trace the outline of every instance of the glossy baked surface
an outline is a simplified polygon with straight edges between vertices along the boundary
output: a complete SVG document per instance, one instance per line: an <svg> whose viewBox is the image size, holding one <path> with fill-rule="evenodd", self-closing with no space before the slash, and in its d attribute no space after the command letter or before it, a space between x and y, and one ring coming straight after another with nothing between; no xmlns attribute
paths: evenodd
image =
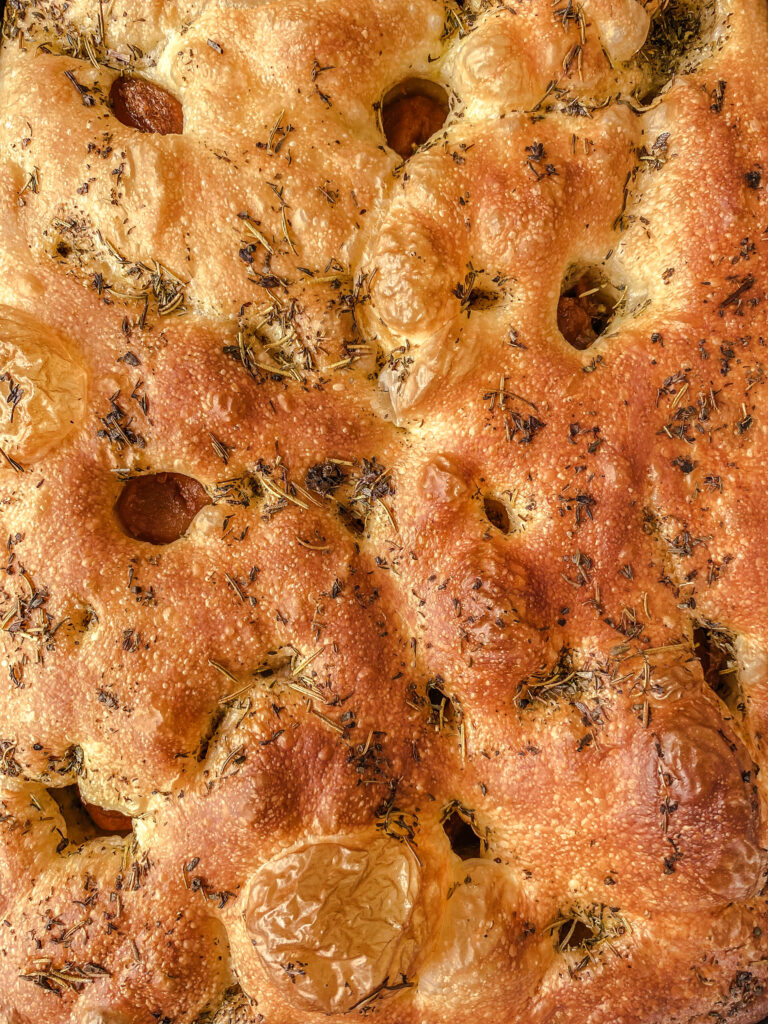
<svg viewBox="0 0 768 1024"><path fill-rule="evenodd" d="M0 597L0 1021L4 1024L298 1024L369 1016L386 1024L755 1024L768 1010L765 763L768 714L765 361L768 138L768 11L763 0L687 3L394 0L126 0L109 3L9 0L0 61L0 444L0 531L8 550Z"/></svg>

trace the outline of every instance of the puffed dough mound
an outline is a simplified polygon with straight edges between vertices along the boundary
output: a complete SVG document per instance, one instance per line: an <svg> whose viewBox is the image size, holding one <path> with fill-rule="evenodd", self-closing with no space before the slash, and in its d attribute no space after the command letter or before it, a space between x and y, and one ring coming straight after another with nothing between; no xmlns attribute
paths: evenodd
<svg viewBox="0 0 768 1024"><path fill-rule="evenodd" d="M768 1014L768 541L768 390L768 9L762 0L6 0L0 61L0 533L6 551L0 599L0 1024L304 1024L368 1018L389 1024L756 1024Z"/></svg>

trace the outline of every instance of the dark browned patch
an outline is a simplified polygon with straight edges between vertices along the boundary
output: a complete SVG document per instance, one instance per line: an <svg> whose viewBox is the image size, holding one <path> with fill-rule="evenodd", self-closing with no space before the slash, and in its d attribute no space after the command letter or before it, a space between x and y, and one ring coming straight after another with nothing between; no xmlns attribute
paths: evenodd
<svg viewBox="0 0 768 1024"><path fill-rule="evenodd" d="M197 513L211 501L203 486L196 479L177 473L161 473L131 478L127 481L115 507L116 514L124 531L134 539L157 545L170 544L185 534Z"/></svg>

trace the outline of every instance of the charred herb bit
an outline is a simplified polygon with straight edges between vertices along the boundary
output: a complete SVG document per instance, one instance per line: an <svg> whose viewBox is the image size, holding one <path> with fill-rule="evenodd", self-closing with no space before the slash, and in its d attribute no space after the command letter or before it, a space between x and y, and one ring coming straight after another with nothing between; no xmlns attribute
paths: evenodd
<svg viewBox="0 0 768 1024"><path fill-rule="evenodd" d="M665 86L675 75L688 73L694 69L703 54L711 36L715 18L715 5L707 0L703 3L693 3L688 0L669 0L659 6L652 18L647 38L635 60L646 74L645 90L639 101L646 104L661 93ZM719 105L714 109L721 110L725 87L725 82L719 82L713 102Z"/></svg>
<svg viewBox="0 0 768 1024"><path fill-rule="evenodd" d="M682 456L679 456L671 460L671 464L680 470L684 474L690 474L698 464L696 461Z"/></svg>
<svg viewBox="0 0 768 1024"><path fill-rule="evenodd" d="M249 507L252 501L263 493L255 476L246 475L217 482L214 487L212 497L214 505L221 504L236 506Z"/></svg>
<svg viewBox="0 0 768 1024"><path fill-rule="evenodd" d="M339 199L340 194L339 190L332 187L328 181L325 185L318 186L318 190L323 195L330 206L335 206Z"/></svg>
<svg viewBox="0 0 768 1024"><path fill-rule="evenodd" d="M103 417L99 417L103 427L97 430L97 436L106 439L115 446L118 452L123 452L126 448L134 446L141 449L145 448L146 442L143 436L135 432L131 426L134 418L128 416L119 403L120 392L119 390L110 397L110 411Z"/></svg>
<svg viewBox="0 0 768 1024"><path fill-rule="evenodd" d="M261 376L276 378L292 378L299 382L304 382L304 373L315 369L315 360L320 347L319 338L299 329L303 311L297 299L293 296L287 299L275 294L276 283L270 282L265 285L270 302L250 318L241 317L238 338L238 351L232 346L225 347L224 352L231 357L239 360L257 381L261 383Z"/></svg>
<svg viewBox="0 0 768 1024"><path fill-rule="evenodd" d="M516 439L519 444L530 444L536 434L547 425L534 414L525 414L508 407L508 401L520 402L537 412L537 407L534 403L507 389L505 376L501 376L498 388L488 390L483 393L483 401L489 401L489 411L493 417L498 409L504 413L504 427L507 440L511 442Z"/></svg>
<svg viewBox="0 0 768 1024"><path fill-rule="evenodd" d="M741 297L754 286L756 280L751 274L741 281L738 287L719 303L720 310L723 310L734 304L738 308L741 304Z"/></svg>
<svg viewBox="0 0 768 1024"><path fill-rule="evenodd" d="M536 141L526 148L527 155L526 164L529 169L537 181L550 176L557 175L557 171L553 164L549 163L544 166L544 170L540 171L538 166L546 157L546 153L542 143Z"/></svg>
<svg viewBox="0 0 768 1024"><path fill-rule="evenodd" d="M38 658L42 659L43 652L54 650L58 630L67 620L66 618L54 625L53 617L45 608L49 596L47 588L36 586L28 572L20 565L19 572L30 593L18 595L0 622L0 628L15 639L31 641L36 647Z"/></svg>
<svg viewBox="0 0 768 1024"><path fill-rule="evenodd" d="M81 84L76 78L74 74L70 69L64 72L65 76L73 85L81 97L84 106L92 106L95 104L95 100L88 87Z"/></svg>
<svg viewBox="0 0 768 1024"><path fill-rule="evenodd" d="M140 849L137 841L134 837L129 845L125 848L122 866L115 880L115 891L138 891L141 887L142 883L152 867L148 852Z"/></svg>
<svg viewBox="0 0 768 1024"><path fill-rule="evenodd" d="M469 317L475 310L485 310L493 307L506 295L508 279L499 272L492 274L481 269L477 271L470 262L467 266L467 271L463 282L459 282L453 290L453 294L460 300L462 312L466 311Z"/></svg>
<svg viewBox="0 0 768 1024"><path fill-rule="evenodd" d="M9 422L13 422L14 415L18 404L24 395L24 391L19 383L16 383L10 373L4 372L0 377L0 382L8 383L8 394L6 398L6 403L10 408Z"/></svg>
<svg viewBox="0 0 768 1024"><path fill-rule="evenodd" d="M742 416L735 425L735 433L738 435L742 435L753 425L754 421L753 416L747 411L745 406L742 404Z"/></svg>
<svg viewBox="0 0 768 1024"><path fill-rule="evenodd" d="M261 222L255 219L246 211L242 211L237 215L239 220L243 222L243 226L246 230L266 252L270 256L274 255L275 250L273 244L271 244L261 229ZM244 256L242 248L240 252L241 259L250 264L253 263L253 254L257 249L257 245L251 241L243 243L248 255Z"/></svg>
<svg viewBox="0 0 768 1024"><path fill-rule="evenodd" d="M546 426L546 423L540 420L534 415L525 416L515 411L510 411L505 421L506 436L509 441L517 440L520 444L530 444L537 433Z"/></svg>
<svg viewBox="0 0 768 1024"><path fill-rule="evenodd" d="M119 707L119 702L113 693L102 688L97 691L97 698L100 703L105 705L110 710L117 710Z"/></svg>
<svg viewBox="0 0 768 1024"><path fill-rule="evenodd" d="M48 759L48 771L63 775L74 775L78 776L82 775L85 769L84 760L84 753L81 747L76 745L72 745L66 749L61 756L50 755Z"/></svg>
<svg viewBox="0 0 768 1024"><path fill-rule="evenodd" d="M149 399L144 390L145 385L143 379L136 380L136 382L130 396L131 400L136 402L144 416L148 418L149 408Z"/></svg>
<svg viewBox="0 0 768 1024"><path fill-rule="evenodd" d="M30 192L34 194L38 194L40 190L39 179L39 169L35 165L26 182L18 192L18 206L26 206L23 196L25 192Z"/></svg>
<svg viewBox="0 0 768 1024"><path fill-rule="evenodd" d="M61 967L54 967L50 959L44 958L36 970L19 974L20 979L31 982L47 991L54 993L60 996L66 991L81 992L87 983L96 981L109 976L109 972L105 967L90 961L80 966L73 961L68 961Z"/></svg>
<svg viewBox="0 0 768 1024"><path fill-rule="evenodd" d="M374 458L370 460L364 458L356 481L352 500L366 505L394 493L394 486L388 478L389 472Z"/></svg>
<svg viewBox="0 0 768 1024"><path fill-rule="evenodd" d="M710 107L711 110L716 113L720 113L723 107L727 85L727 83L723 80L718 80L710 95L712 101Z"/></svg>
<svg viewBox="0 0 768 1024"><path fill-rule="evenodd" d="M466 5L460 2L456 2L453 6L448 6L442 33L441 37L441 41L445 41L451 38L454 34L458 33L458 38L460 39L465 37L472 26L474 19L473 15L465 9Z"/></svg>
<svg viewBox="0 0 768 1024"><path fill-rule="evenodd" d="M544 667L516 684L516 691L513 699L516 706L523 710L537 704L556 704L565 696L573 697L581 692L585 679L591 678L591 674L575 671L570 652L563 647L554 665Z"/></svg>
<svg viewBox="0 0 768 1024"><path fill-rule="evenodd" d="M384 981L371 992L349 1008L346 1012L349 1013L356 1010L362 1015L375 1011L375 1001L391 993L414 987L415 982L408 981L407 976L401 973L401 980L392 984L389 983L389 976L385 977Z"/></svg>
<svg viewBox="0 0 768 1024"><path fill-rule="evenodd" d="M387 733L377 730L370 730L364 742L351 744L347 759L347 763L353 766L359 777L359 782L366 784L374 782L380 782L391 775L391 762L384 754L383 740Z"/></svg>
<svg viewBox="0 0 768 1024"><path fill-rule="evenodd" d="M276 365L272 366L259 362L252 344L244 339L244 331L239 331L238 336L238 344L223 346L222 353L240 363L257 383L262 383L269 378L275 380L292 376L300 380L301 378L293 366L289 367L288 372Z"/></svg>
<svg viewBox="0 0 768 1024"><path fill-rule="evenodd" d="M306 472L305 483L308 488L322 495L330 495L345 482L346 475L339 464L331 459L314 465Z"/></svg>
<svg viewBox="0 0 768 1024"><path fill-rule="evenodd" d="M675 410L671 417L658 432L660 434L664 433L669 437L685 441L689 444L693 444L696 440L696 434L705 434L705 429L702 424L709 419L711 410L708 396L700 393L696 406L692 405L685 406L680 403L676 409L675 406L688 389L687 383L670 406Z"/></svg>
<svg viewBox="0 0 768 1024"><path fill-rule="evenodd" d="M242 990L240 985L236 984L229 987L224 993L216 1008L205 1011L195 1019L194 1024L244 1024L250 1020L255 1024L261 1024L258 1014L254 1016L251 1010L255 1003ZM168 1024L167 1019L165 1023L159 1016L158 1024Z"/></svg>
<svg viewBox="0 0 768 1024"><path fill-rule="evenodd" d="M280 963L280 966L288 976L294 985L297 977L305 976L306 974L305 968L308 964L297 959L296 961L289 961L285 963Z"/></svg>
<svg viewBox="0 0 768 1024"><path fill-rule="evenodd" d="M394 801L397 785L396 780L391 780L391 796L377 809L377 818L376 827L380 829L387 835L406 845L414 852L412 844L415 844L418 825L418 816L416 812L400 809L395 806Z"/></svg>
<svg viewBox="0 0 768 1024"><path fill-rule="evenodd" d="M684 370L678 371L666 378L661 387L657 389L656 406L658 406L662 397L667 396L674 396L673 407L679 404L684 394L689 388L688 378L687 376L689 371L686 367Z"/></svg>
<svg viewBox="0 0 768 1024"><path fill-rule="evenodd" d="M574 512L575 527L578 528L586 518L591 522L594 517L593 509L597 504L596 499L588 494L580 493L574 496L566 494L558 494L558 501L562 502L563 508L559 510L561 517L566 512Z"/></svg>
<svg viewBox="0 0 768 1024"><path fill-rule="evenodd" d="M71 264L97 286L100 293L107 290L120 299L143 302L144 308L137 325L144 330L151 297L155 300L158 316L181 315L187 311L184 304L186 284L171 271L156 260L149 261L151 265L126 257L85 218L64 220L56 218L52 221L51 230L45 234L49 237L49 252L56 259ZM103 155L112 151L112 146L106 146ZM94 264L99 268L94 277Z"/></svg>
<svg viewBox="0 0 768 1024"><path fill-rule="evenodd" d="M764 986L757 976L749 971L739 971L733 978L729 987L729 996L732 1001L730 1006L726 1010L729 1016L748 1006L764 992Z"/></svg>
<svg viewBox="0 0 768 1024"><path fill-rule="evenodd" d="M668 160L668 145L670 136L670 132L666 131L659 134L651 147L650 152L645 145L638 152L638 158L641 162L642 169L647 170L660 170Z"/></svg>
<svg viewBox="0 0 768 1024"><path fill-rule="evenodd" d="M228 464L232 450L234 452L234 447L227 444L219 439L214 433L209 431L209 436L213 450L226 466Z"/></svg>
<svg viewBox="0 0 768 1024"><path fill-rule="evenodd" d="M587 373L595 372L604 361L603 356L599 354L582 367L582 372Z"/></svg>
<svg viewBox="0 0 768 1024"><path fill-rule="evenodd" d="M122 650L128 653L133 653L137 651L141 645L141 634L133 628L123 629L123 636L121 644Z"/></svg>
<svg viewBox="0 0 768 1024"><path fill-rule="evenodd" d="M611 616L605 616L604 620L609 626L629 639L635 639L641 636L644 630L646 623L638 620L636 608L624 606L622 610L620 619L617 621Z"/></svg>
<svg viewBox="0 0 768 1024"><path fill-rule="evenodd" d="M745 183L749 189L756 190L760 187L761 181L761 171L758 169L753 169L746 172L744 176Z"/></svg>
<svg viewBox="0 0 768 1024"><path fill-rule="evenodd" d="M135 599L138 604L151 606L157 603L153 586L146 588L137 582L135 569L133 564L129 565L127 585L129 590L135 597Z"/></svg>
<svg viewBox="0 0 768 1024"><path fill-rule="evenodd" d="M574 565L576 572L576 579L572 578L565 573L561 573L562 578L568 583L575 587L580 587L588 585L591 580L591 574L594 564L591 557L578 551L575 554L563 556L563 560L569 567Z"/></svg>
<svg viewBox="0 0 768 1024"><path fill-rule="evenodd" d="M290 209L284 197L284 186L271 182L266 183L278 199L281 218L281 224L283 236L288 248L293 255L298 255L298 253L291 236L289 229L291 225L287 215L287 210ZM319 92L316 85L315 89ZM320 93L321 97L324 94Z"/></svg>
<svg viewBox="0 0 768 1024"><path fill-rule="evenodd" d="M282 120L285 114L285 109L281 110L275 123L271 129L268 140L266 144L260 142L256 143L258 148L266 148L266 151L276 156L288 136L294 129L292 124L282 125ZM289 152L288 157L289 163L291 158Z"/></svg>
<svg viewBox="0 0 768 1024"><path fill-rule="evenodd" d="M428 723L433 726L437 732L463 732L464 714L460 703L456 697L448 692L444 680L439 674L429 679L423 692L415 683L409 683L406 701L409 706L417 710L426 710Z"/></svg>
<svg viewBox="0 0 768 1024"><path fill-rule="evenodd" d="M184 306L185 294L185 286L183 282L156 261L154 261L154 269L149 272L149 288L157 302L157 311L160 316L167 316L173 313L181 314L187 311ZM147 270L142 264L136 263L136 267L146 272Z"/></svg>
<svg viewBox="0 0 768 1024"><path fill-rule="evenodd" d="M8 739L0 739L0 774L6 775L13 778L20 776L22 772L22 765L15 759L15 753L17 745L16 741Z"/></svg>
<svg viewBox="0 0 768 1024"><path fill-rule="evenodd" d="M552 934L557 953L568 955L569 959L568 969L572 976L582 972L599 955L600 947L604 945L618 956L618 952L612 941L626 934L629 927L617 907L610 907L601 903L582 907L574 906L560 913L556 919L545 929Z"/></svg>
<svg viewBox="0 0 768 1024"><path fill-rule="evenodd" d="M53 4L43 7L38 4L30 4L25 0L11 0L7 5L5 27L6 32L13 25L10 37L29 43L35 43L39 28L43 29L47 40L38 46L42 52L71 57L90 62L94 68L106 67L120 71L149 67L154 64L136 44L127 44L127 53L116 50L107 44L105 17L106 1L102 0L94 4L96 24L91 32L80 31L71 21L64 19L67 4ZM24 16L34 5L35 9L33 17L24 24ZM94 84L94 91L100 91L99 84Z"/></svg>
<svg viewBox="0 0 768 1024"><path fill-rule="evenodd" d="M331 70L335 70L335 65L321 65L319 61L315 58L311 73L311 79L314 83L320 74Z"/></svg>
<svg viewBox="0 0 768 1024"><path fill-rule="evenodd" d="M586 24L583 11L578 3L574 3L573 0L568 0L563 6L555 9L552 13L554 18L560 21L563 29L567 30L570 22L579 25L582 44L586 42L585 31Z"/></svg>
<svg viewBox="0 0 768 1024"><path fill-rule="evenodd" d="M706 546L706 541L711 538L699 537L693 537L687 529L683 529L673 538L667 542L671 551L676 555L680 557L690 557L693 553L695 546Z"/></svg>
<svg viewBox="0 0 768 1024"><path fill-rule="evenodd" d="M258 479L266 497L273 499L271 504L267 504L263 507L262 518L269 519L275 514L285 508L289 504L293 504L304 510L308 510L311 505L317 506L321 503L308 491L296 482L290 481L287 467L278 456L273 467L261 461L256 465L255 470L259 475ZM283 487L275 480L279 476L282 481Z"/></svg>
<svg viewBox="0 0 768 1024"><path fill-rule="evenodd" d="M24 467L16 460L12 456L8 455L2 447L0 447L0 455L15 472L20 473L25 473Z"/></svg>

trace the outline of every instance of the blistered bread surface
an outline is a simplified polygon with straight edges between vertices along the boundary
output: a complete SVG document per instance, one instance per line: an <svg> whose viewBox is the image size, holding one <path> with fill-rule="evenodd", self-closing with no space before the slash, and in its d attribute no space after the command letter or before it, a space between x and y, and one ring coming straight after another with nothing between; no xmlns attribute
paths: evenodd
<svg viewBox="0 0 768 1024"><path fill-rule="evenodd" d="M755 1024L768 1013L767 853L768 603L766 362L768 209L768 8L758 0L230 0L7 0L0 65L0 530L6 552L0 597L0 1023L17 1024L297 1024L369 1017L384 1024Z"/></svg>

